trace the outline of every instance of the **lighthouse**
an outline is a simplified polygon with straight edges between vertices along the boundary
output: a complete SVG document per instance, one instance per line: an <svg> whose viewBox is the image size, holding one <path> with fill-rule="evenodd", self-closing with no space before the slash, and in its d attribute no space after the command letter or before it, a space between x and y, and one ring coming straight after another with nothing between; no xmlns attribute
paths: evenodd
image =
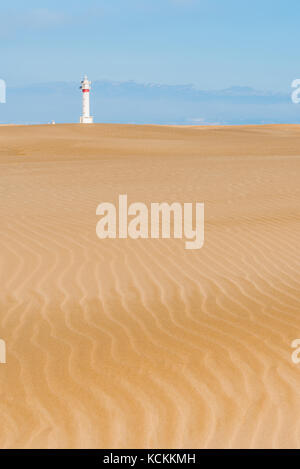
<svg viewBox="0 0 300 469"><path fill-rule="evenodd" d="M90 96L91 82L89 81L87 76L85 75L83 81L82 79L80 88L82 91L82 115L80 118L80 123L87 124L93 123L93 117L90 116Z"/></svg>

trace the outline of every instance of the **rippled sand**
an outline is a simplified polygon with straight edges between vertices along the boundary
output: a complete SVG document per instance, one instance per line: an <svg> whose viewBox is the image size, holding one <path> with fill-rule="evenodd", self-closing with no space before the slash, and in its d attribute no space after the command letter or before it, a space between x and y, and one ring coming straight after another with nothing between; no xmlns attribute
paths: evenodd
<svg viewBox="0 0 300 469"><path fill-rule="evenodd" d="M93 125L58 125L54 126L0 127L0 243L1 247L0 336L7 343L7 365L0 365L0 448L223 448L300 447L300 366L291 362L291 341L300 337L300 126L226 127L180 127ZM182 240L99 240L96 236L96 205L105 201L117 203L118 195L128 193L129 202L205 202L205 245L201 251L186 251Z"/></svg>

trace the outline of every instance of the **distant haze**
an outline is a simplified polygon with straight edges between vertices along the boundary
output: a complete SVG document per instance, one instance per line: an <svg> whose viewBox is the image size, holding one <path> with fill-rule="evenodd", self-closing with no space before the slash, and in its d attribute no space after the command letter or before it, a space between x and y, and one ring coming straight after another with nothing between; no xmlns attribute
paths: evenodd
<svg viewBox="0 0 300 469"><path fill-rule="evenodd" d="M92 84L91 107L96 122L113 123L161 124L201 125L208 124L253 124L276 123L300 123L300 107L291 102L291 89L287 88L286 92L279 93L258 91L248 87L234 87L222 90L210 91L201 90L192 85L163 85L148 83L144 84L131 81L126 82L96 81ZM62 82L27 85L23 87L7 87L7 104L0 104L0 123L5 124L9 123L24 124L47 123L53 120L60 123L78 122L81 111L81 94L79 88L80 76L77 82Z"/></svg>

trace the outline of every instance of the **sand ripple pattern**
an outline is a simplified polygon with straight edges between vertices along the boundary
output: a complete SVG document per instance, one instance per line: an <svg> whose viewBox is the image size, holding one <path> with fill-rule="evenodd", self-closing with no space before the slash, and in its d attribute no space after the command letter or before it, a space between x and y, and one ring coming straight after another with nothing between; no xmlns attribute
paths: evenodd
<svg viewBox="0 0 300 469"><path fill-rule="evenodd" d="M0 127L0 246L1 250L0 335L7 343L7 365L0 365L0 448L300 448L300 368L291 361L291 342L300 335L300 126L289 126L184 128L176 127L93 125L88 127L67 126ZM97 204L104 201L116 202L119 194L125 194L134 202L206 202L206 243L201 251L186 251L181 240L98 240L95 233Z"/></svg>

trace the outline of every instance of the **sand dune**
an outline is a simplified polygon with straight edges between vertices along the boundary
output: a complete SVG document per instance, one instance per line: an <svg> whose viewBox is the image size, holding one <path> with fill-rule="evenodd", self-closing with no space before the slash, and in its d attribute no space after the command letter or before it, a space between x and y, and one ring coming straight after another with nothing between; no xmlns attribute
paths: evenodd
<svg viewBox="0 0 300 469"><path fill-rule="evenodd" d="M291 341L300 337L300 126L198 127L123 126L118 125L58 125L0 127L0 242L1 248L0 337L7 343L7 365L0 365L0 448L300 448L300 368L291 361ZM182 240L99 240L96 236L96 206L104 201L117 203L118 194L127 194L131 202L205 202L205 246L199 251L186 251Z"/></svg>

